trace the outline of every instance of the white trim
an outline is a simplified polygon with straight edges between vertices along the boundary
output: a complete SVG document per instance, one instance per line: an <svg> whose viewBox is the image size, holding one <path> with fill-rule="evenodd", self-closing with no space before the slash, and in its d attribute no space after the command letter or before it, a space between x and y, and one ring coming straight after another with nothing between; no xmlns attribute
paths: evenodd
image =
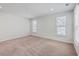
<svg viewBox="0 0 79 59"><path fill-rule="evenodd" d="M59 40L53 37L46 36L39 34L35 33L31 33L31 35L32 35L45 38L58 41L62 42L69 43L73 44L73 42L66 40L62 40L64 39L60 40Z"/></svg>
<svg viewBox="0 0 79 59"><path fill-rule="evenodd" d="M30 35L29 33L27 34L21 35L14 37L10 37L5 39L1 39L0 42L7 41L8 40L12 40L18 38L19 38Z"/></svg>
<svg viewBox="0 0 79 59"><path fill-rule="evenodd" d="M74 42L74 46L78 56L79 56L79 46L77 41L75 39Z"/></svg>

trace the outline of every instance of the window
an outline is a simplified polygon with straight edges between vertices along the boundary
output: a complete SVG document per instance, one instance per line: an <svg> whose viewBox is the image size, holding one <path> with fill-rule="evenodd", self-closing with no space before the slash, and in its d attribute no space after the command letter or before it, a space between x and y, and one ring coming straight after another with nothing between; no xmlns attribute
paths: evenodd
<svg viewBox="0 0 79 59"><path fill-rule="evenodd" d="M60 16L62 17L57 17L56 20L56 27L57 35L65 36L66 34L66 16Z"/></svg>
<svg viewBox="0 0 79 59"><path fill-rule="evenodd" d="M36 20L32 20L32 32L37 32L37 21Z"/></svg>

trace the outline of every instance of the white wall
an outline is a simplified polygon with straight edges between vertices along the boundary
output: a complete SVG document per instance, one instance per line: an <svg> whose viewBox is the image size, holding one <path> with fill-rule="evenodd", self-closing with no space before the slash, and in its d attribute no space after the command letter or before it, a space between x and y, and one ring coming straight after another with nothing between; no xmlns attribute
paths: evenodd
<svg viewBox="0 0 79 59"><path fill-rule="evenodd" d="M34 34L32 35L35 35L44 37L56 40L65 42L72 43L73 42L72 35L72 24L73 16L73 12L71 11L66 12L58 13L47 16L36 18L38 23L38 27L37 34L32 33ZM57 36L56 33L56 24L55 26L56 17L58 17L59 16L66 16L67 18L67 27L66 25L67 29L67 36L63 37L64 36Z"/></svg>
<svg viewBox="0 0 79 59"><path fill-rule="evenodd" d="M29 34L29 23L28 19L25 19L21 17L10 14L6 13L1 13L0 11L0 41L3 41L11 39L20 37L25 36Z"/></svg>
<svg viewBox="0 0 79 59"><path fill-rule="evenodd" d="M74 11L74 23L75 21L74 26L74 45L79 56L79 5L76 4Z"/></svg>

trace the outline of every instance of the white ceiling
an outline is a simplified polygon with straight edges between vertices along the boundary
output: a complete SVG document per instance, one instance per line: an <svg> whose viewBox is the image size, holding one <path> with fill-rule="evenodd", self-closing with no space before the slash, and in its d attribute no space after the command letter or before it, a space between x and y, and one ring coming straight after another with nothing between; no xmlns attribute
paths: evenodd
<svg viewBox="0 0 79 59"><path fill-rule="evenodd" d="M69 2L69 6L65 6L65 3L0 3L0 6L3 8L0 8L0 12L4 12L18 15L19 16L25 17L28 18L33 18L46 15L55 13L60 12L72 10L74 8L74 4L70 3ZM53 10L55 11L50 11L51 8L55 9Z"/></svg>

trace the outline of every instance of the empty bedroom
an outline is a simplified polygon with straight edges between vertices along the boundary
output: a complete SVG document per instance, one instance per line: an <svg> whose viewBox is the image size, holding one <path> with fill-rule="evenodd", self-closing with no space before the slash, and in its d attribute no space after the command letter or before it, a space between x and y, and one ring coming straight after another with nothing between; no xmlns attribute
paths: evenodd
<svg viewBox="0 0 79 59"><path fill-rule="evenodd" d="M78 56L79 54L79 3L0 3L0 56Z"/></svg>

